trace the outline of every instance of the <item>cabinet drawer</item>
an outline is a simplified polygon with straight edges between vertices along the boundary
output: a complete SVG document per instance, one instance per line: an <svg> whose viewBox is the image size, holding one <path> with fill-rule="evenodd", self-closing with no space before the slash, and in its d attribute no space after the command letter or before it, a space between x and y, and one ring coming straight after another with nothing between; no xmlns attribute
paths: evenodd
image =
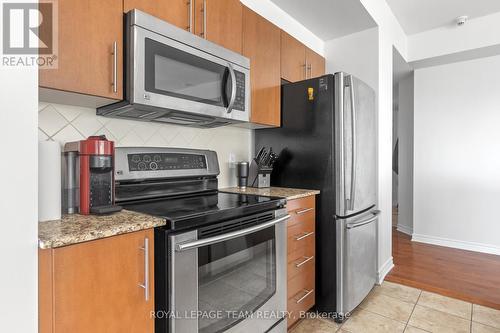
<svg viewBox="0 0 500 333"><path fill-rule="evenodd" d="M308 269L312 269L310 267L314 270L315 264L315 260L314 249L310 249L302 250L303 249L296 251L296 258L288 262L287 273L288 282L297 276L297 275L301 274L306 274Z"/></svg>
<svg viewBox="0 0 500 333"><path fill-rule="evenodd" d="M294 213L299 212L302 210L311 208L315 208L315 197L316 196L312 195L307 197L293 200L287 201L287 211L290 213Z"/></svg>
<svg viewBox="0 0 500 333"><path fill-rule="evenodd" d="M287 240L288 254L289 256L294 252L301 248L307 247L308 248L314 249L315 245L315 222L314 215L306 219L293 224L288 226L287 231ZM287 260L292 260L296 258L289 258Z"/></svg>
<svg viewBox="0 0 500 333"><path fill-rule="evenodd" d="M315 283L315 265L309 265L305 266L302 270L301 274L298 274L292 278L288 279L287 287L287 291L288 299L290 299L296 296L305 289L307 290L314 289Z"/></svg>
<svg viewBox="0 0 500 333"><path fill-rule="evenodd" d="M287 303L287 311L289 312L288 327L292 326L304 313L314 306L315 302L315 296L314 281L312 281L297 292L289 297Z"/></svg>

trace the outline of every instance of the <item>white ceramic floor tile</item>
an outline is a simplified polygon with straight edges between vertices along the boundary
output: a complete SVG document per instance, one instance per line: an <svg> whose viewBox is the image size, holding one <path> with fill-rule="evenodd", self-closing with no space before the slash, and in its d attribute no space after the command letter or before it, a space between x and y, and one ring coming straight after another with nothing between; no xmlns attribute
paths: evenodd
<svg viewBox="0 0 500 333"><path fill-rule="evenodd" d="M371 312L364 310L358 310L353 313L353 315L340 327L345 331L352 333L402 333L405 328L405 324Z"/></svg>
<svg viewBox="0 0 500 333"><path fill-rule="evenodd" d="M450 314L419 305L416 306L407 325L422 329L429 332L436 333L469 333L471 324L470 321Z"/></svg>
<svg viewBox="0 0 500 333"><path fill-rule="evenodd" d="M474 322L472 322L472 333L500 333L500 329L488 326L480 323Z"/></svg>
<svg viewBox="0 0 500 333"><path fill-rule="evenodd" d="M400 299L404 301L409 302L414 304L416 303L421 292L419 289L414 288L394 283L385 281L379 286L375 286L374 292L384 293L383 294Z"/></svg>
<svg viewBox="0 0 500 333"><path fill-rule="evenodd" d="M419 299L417 304L452 314L468 320L471 320L472 304L467 302L433 293L422 291Z"/></svg>
<svg viewBox="0 0 500 333"><path fill-rule="evenodd" d="M486 325L500 329L500 310L498 310L478 305L474 304L473 307L473 311L472 320Z"/></svg>
<svg viewBox="0 0 500 333"><path fill-rule="evenodd" d="M412 311L414 307L414 304L402 301L402 300L382 294L383 293L371 292L367 297L362 303L360 307L372 312L382 315L386 317L406 323L409 319Z"/></svg>

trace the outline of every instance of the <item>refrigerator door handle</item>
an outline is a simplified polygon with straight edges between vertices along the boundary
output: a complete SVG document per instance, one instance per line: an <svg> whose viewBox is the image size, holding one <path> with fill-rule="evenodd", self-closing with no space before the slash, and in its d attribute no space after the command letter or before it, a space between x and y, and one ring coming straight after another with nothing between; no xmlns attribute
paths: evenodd
<svg viewBox="0 0 500 333"><path fill-rule="evenodd" d="M356 176L357 164L357 133L356 126L357 128L356 120L356 116L355 97L353 79L352 75L349 75L348 78L350 93L351 115L351 120L352 134L351 132L352 140L352 153L351 162L352 168L351 177L350 202L349 201L350 206L348 209L352 211L355 209L354 202L355 204L355 194L357 175Z"/></svg>
<svg viewBox="0 0 500 333"><path fill-rule="evenodd" d="M382 212L379 210L374 210L376 211L372 211L373 216L367 219L354 223L350 223L346 224L346 227L348 230L351 229L363 226L376 220L380 214Z"/></svg>

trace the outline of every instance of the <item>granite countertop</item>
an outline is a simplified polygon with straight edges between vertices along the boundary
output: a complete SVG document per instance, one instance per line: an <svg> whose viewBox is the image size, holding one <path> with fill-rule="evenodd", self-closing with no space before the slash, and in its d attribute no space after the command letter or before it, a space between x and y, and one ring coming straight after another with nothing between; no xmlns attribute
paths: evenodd
<svg viewBox="0 0 500 333"><path fill-rule="evenodd" d="M65 215L59 220L39 222L38 227L39 248L44 249L53 248L94 240L112 236L156 227L165 225L164 219L130 211L124 210L115 214L101 216L91 215L86 216L77 214Z"/></svg>
<svg viewBox="0 0 500 333"><path fill-rule="evenodd" d="M292 200L306 197L319 194L321 192L318 190L313 190L290 188L275 187L265 188L256 188L248 187L244 189L236 187L230 188L223 188L218 190L223 192L227 192L245 194L252 194L266 196L270 196L286 198L288 200Z"/></svg>

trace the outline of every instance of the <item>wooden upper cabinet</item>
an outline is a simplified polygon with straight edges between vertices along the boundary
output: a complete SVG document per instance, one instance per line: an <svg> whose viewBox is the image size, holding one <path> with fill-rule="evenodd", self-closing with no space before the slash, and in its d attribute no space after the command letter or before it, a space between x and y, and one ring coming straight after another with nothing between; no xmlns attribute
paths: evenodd
<svg viewBox="0 0 500 333"><path fill-rule="evenodd" d="M197 0L197 9L195 19L196 33L200 36L205 38L215 43L238 53L242 52L242 16L243 6L239 0Z"/></svg>
<svg viewBox="0 0 500 333"><path fill-rule="evenodd" d="M123 11L126 13L135 8L154 16L155 16L176 26L183 29L190 30L190 19L191 1L195 0L123 0Z"/></svg>
<svg viewBox="0 0 500 333"><path fill-rule="evenodd" d="M295 82L320 76L325 75L325 59L321 56L307 47L299 41L284 31L281 31L281 77L290 82Z"/></svg>
<svg viewBox="0 0 500 333"><path fill-rule="evenodd" d="M40 250L40 269L39 273L40 303L40 333L133 332L154 333L154 318L150 315L154 308L154 231L150 229L49 250ZM145 290L139 284L145 285L147 259L149 267L149 300L145 299ZM144 249L146 239L148 239L149 257L146 259ZM48 313L51 317L47 318Z"/></svg>
<svg viewBox="0 0 500 333"><path fill-rule="evenodd" d="M290 82L294 82L306 79L306 47L300 42L290 35L284 31L281 31L281 77L286 80Z"/></svg>
<svg viewBox="0 0 500 333"><path fill-rule="evenodd" d="M306 56L307 72L307 76L308 78L312 78L321 76L325 74L325 59L320 55L313 51L308 48L306 48Z"/></svg>
<svg viewBox="0 0 500 333"><path fill-rule="evenodd" d="M123 4L122 0L59 0L58 5L58 69L41 69L39 73L39 86L44 87L115 99L123 99ZM114 45L116 45L116 53L114 53Z"/></svg>
<svg viewBox="0 0 500 333"><path fill-rule="evenodd" d="M258 124L272 126L280 126L280 88L281 81L280 74L280 29L248 8L243 7L243 42L242 53L250 59L251 67L250 79L251 81L251 122Z"/></svg>

